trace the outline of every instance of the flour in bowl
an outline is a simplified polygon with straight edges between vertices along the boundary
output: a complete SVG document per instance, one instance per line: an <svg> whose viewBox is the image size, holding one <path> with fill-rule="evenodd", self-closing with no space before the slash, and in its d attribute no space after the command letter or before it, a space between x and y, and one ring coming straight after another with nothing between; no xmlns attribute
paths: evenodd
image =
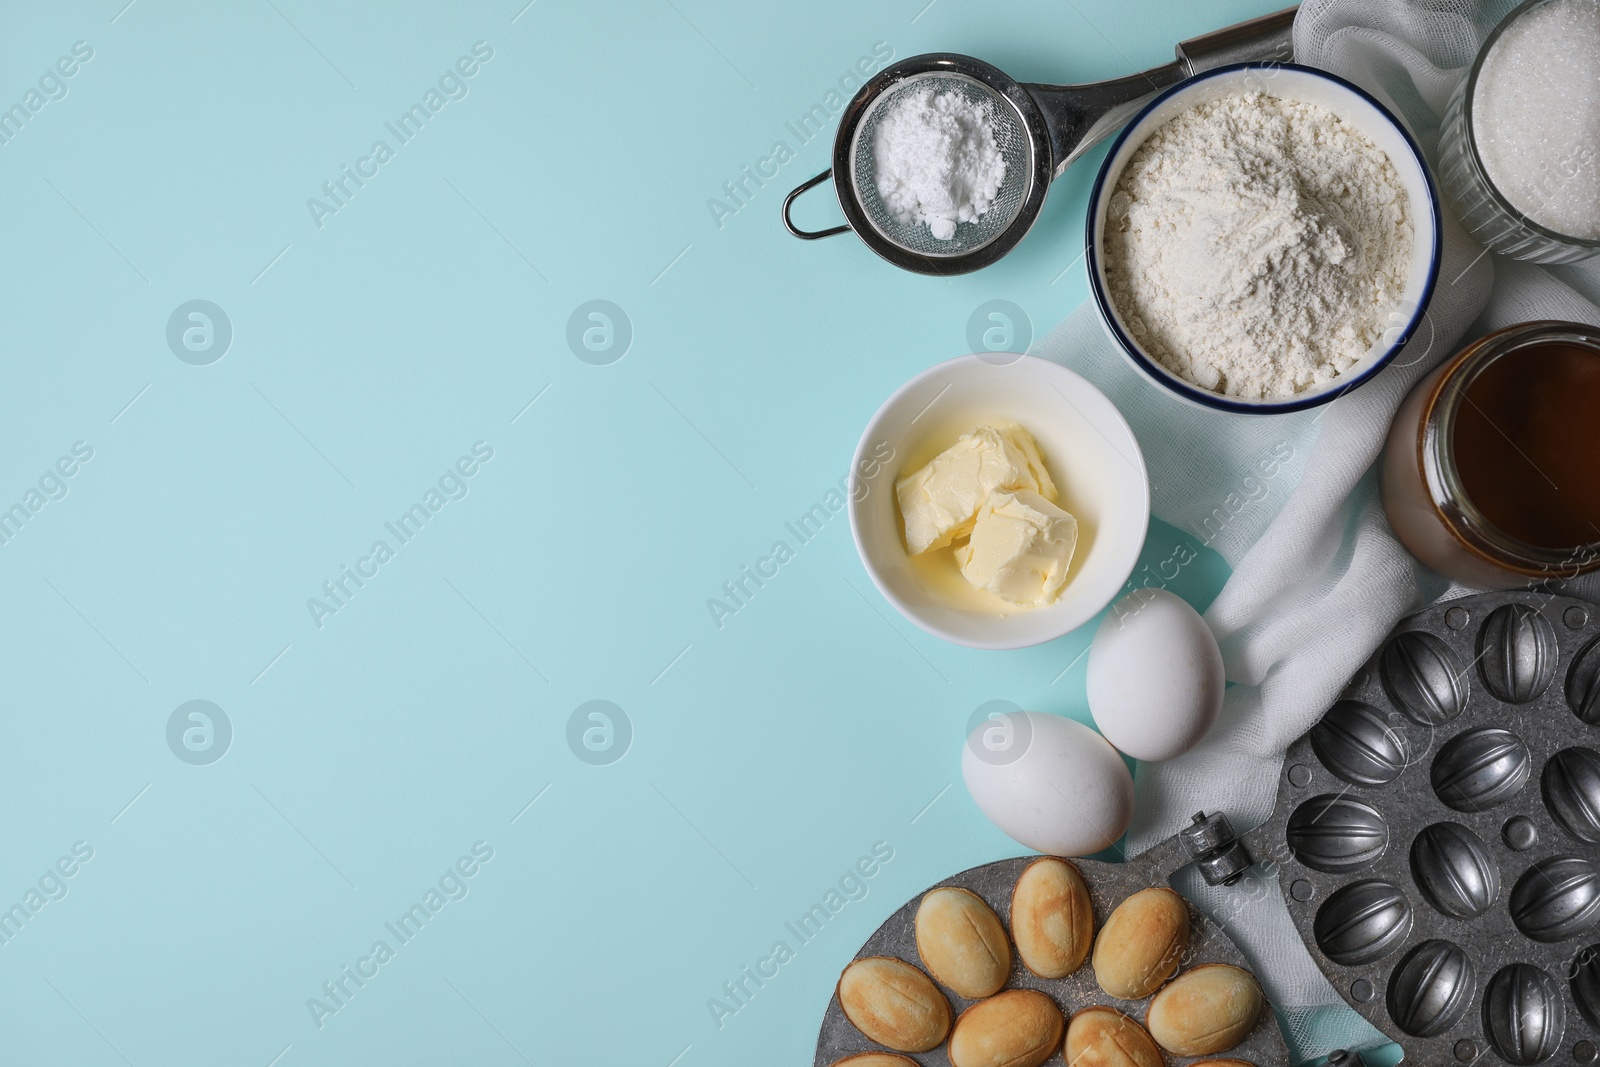
<svg viewBox="0 0 1600 1067"><path fill-rule="evenodd" d="M1143 350L1180 377L1205 389L1246 399L1285 398L1330 381L1364 356L1399 319L1397 315L1410 267L1414 234L1407 194L1388 156L1361 132L1320 106L1248 91L1195 106L1157 129L1128 161L1110 198L1104 237L1105 271L1111 299L1124 323Z"/></svg>

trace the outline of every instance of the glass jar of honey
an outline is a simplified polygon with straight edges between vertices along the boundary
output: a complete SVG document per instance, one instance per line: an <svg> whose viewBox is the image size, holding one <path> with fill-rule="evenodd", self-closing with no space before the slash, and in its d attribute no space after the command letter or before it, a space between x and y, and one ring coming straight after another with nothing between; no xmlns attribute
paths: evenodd
<svg viewBox="0 0 1600 1067"><path fill-rule="evenodd" d="M1421 381L1405 399L1390 429L1382 466L1383 501L1392 526L1405 547L1427 566L1449 578L1478 588L1512 588L1572 577L1600 569L1600 329L1572 322L1544 321L1513 325L1477 340Z"/></svg>

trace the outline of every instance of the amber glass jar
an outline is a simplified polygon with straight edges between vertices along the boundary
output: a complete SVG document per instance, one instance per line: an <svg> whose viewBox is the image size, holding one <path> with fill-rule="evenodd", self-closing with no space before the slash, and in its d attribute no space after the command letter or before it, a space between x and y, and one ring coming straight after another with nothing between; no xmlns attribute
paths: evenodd
<svg viewBox="0 0 1600 1067"><path fill-rule="evenodd" d="M1384 504L1392 526L1406 548L1430 568L1450 578L1479 588L1511 588L1600 570L1600 329L1578 323L1546 321L1518 324L1480 338L1421 381L1405 399L1390 429L1382 470Z"/></svg>

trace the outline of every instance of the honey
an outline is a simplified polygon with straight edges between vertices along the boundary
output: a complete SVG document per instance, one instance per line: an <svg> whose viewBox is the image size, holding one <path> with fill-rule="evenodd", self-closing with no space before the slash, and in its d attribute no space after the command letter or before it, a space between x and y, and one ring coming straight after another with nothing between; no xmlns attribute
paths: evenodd
<svg viewBox="0 0 1600 1067"><path fill-rule="evenodd" d="M1382 470L1385 508L1396 535L1411 553L1439 574L1481 589L1531 586L1600 569L1600 329L1576 322L1541 321L1510 326L1477 340L1421 381L1404 401L1390 429Z"/></svg>
<svg viewBox="0 0 1600 1067"><path fill-rule="evenodd" d="M1451 443L1457 471L1467 497L1490 523L1517 540L1545 549L1564 550L1600 541L1600 352L1572 344L1535 344L1512 351L1488 366L1465 388L1464 402L1457 414Z"/></svg>

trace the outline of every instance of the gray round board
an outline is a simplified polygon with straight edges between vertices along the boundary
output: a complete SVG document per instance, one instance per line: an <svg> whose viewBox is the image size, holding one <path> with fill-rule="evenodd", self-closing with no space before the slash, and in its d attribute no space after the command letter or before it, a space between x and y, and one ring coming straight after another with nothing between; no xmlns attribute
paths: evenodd
<svg viewBox="0 0 1600 1067"><path fill-rule="evenodd" d="M1118 903L1141 889L1166 885L1171 872L1191 861L1175 837L1125 864L1082 859L1069 860L1080 870L1089 889L1097 930ZM1110 997L1096 985L1092 964L1086 961L1076 972L1060 980L1038 978L1026 969L1013 950L1013 969L1006 988L1034 989L1048 994L1067 1016L1090 1006L1108 1005L1143 1023L1148 1000L1130 1001ZM986 901L1009 929L1012 886L1025 868L1041 856L1030 855L989 863L961 872L928 888L952 886L968 889ZM914 917L923 894L919 894L896 910L865 942L855 957L893 956L924 970L915 946ZM824 1013L814 1057L814 1067L829 1067L841 1058L858 1052L889 1051L865 1038L845 1016L835 992ZM1243 956L1225 933L1190 904L1191 938L1182 966L1186 968L1202 963L1228 963L1249 970ZM1288 1053L1273 1013L1267 1009L1247 1039L1223 1055L1241 1058L1261 1067L1277 1067L1288 1063ZM926 1067L949 1067L948 1041L927 1053L900 1053ZM955 1016L974 1003L940 984ZM1190 1064L1201 1058L1167 1057L1168 1064ZM1060 1049L1046 1063L1063 1061Z"/></svg>

